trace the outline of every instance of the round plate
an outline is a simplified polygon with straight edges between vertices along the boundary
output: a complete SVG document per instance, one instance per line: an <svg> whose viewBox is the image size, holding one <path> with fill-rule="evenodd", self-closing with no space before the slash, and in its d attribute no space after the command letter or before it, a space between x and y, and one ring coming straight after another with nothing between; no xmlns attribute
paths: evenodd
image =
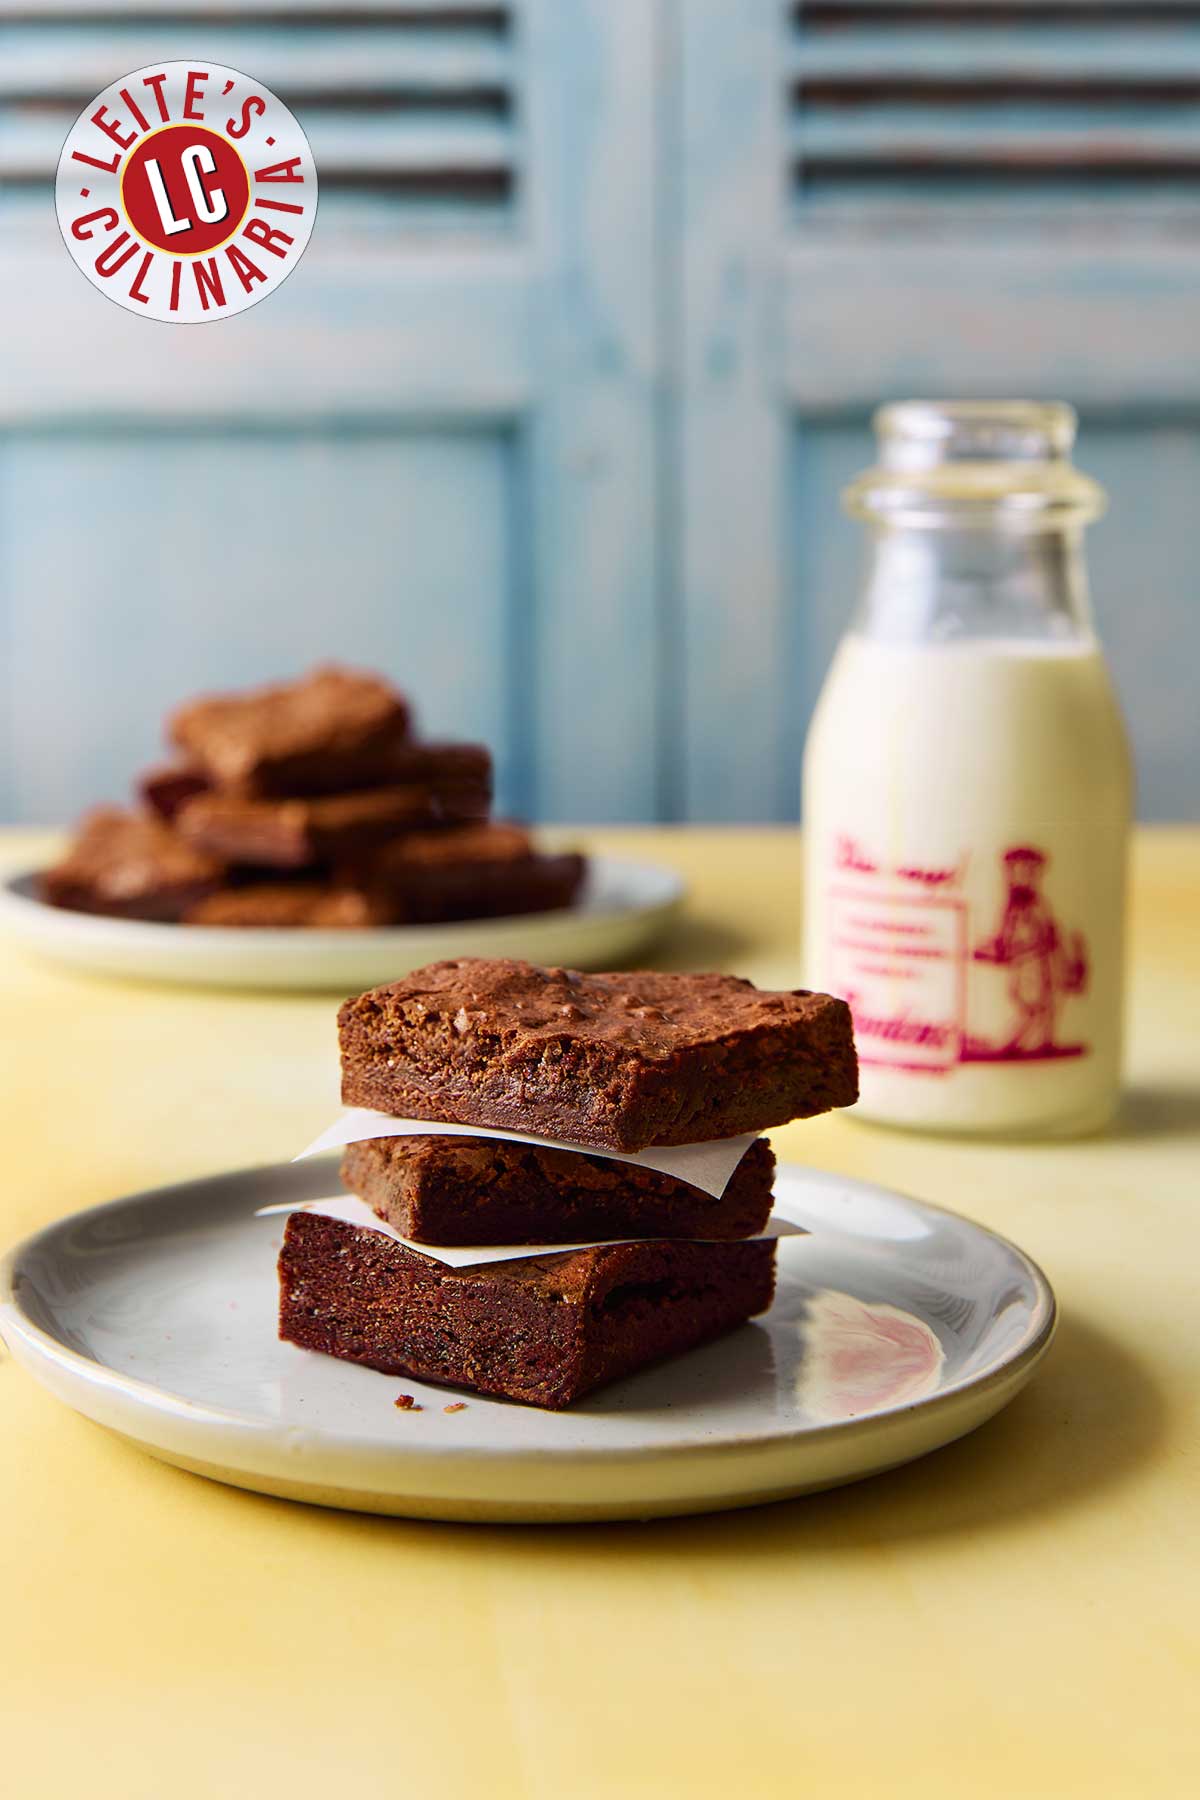
<svg viewBox="0 0 1200 1800"><path fill-rule="evenodd" d="M711 1345L606 1388L559 1414L390 1377L279 1342L276 1335L279 1217L255 1217L258 1206L327 1196L336 1186L335 1165L321 1158L166 1188L77 1214L27 1240L0 1265L0 1330L17 1358L69 1405L169 1462L240 1486L337 1507L454 1520L596 1520L706 1511L760 1503L855 1479L919 1456L983 1423L1026 1383L1053 1336L1056 1304L1044 1276L1018 1249L966 1220L879 1188L795 1166L779 1170L777 1204L813 1234L780 1241L778 1295L768 1314ZM399 1391L411 1392L424 1410L398 1411L393 1403Z"/></svg>
<svg viewBox="0 0 1200 1800"><path fill-rule="evenodd" d="M49 906L37 897L34 873L12 876L0 886L0 922L31 948L55 960L94 973L211 986L347 992L397 978L429 962L464 955L521 956L542 964L619 967L653 940L678 912L686 889L672 870L608 857L592 857L580 904L554 912L452 924L356 930L195 927L107 918Z"/></svg>

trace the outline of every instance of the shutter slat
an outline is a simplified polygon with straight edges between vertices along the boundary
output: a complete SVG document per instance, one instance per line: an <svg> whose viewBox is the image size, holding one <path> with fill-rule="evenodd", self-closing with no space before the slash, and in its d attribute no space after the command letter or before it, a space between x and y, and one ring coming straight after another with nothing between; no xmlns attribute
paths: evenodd
<svg viewBox="0 0 1200 1800"><path fill-rule="evenodd" d="M506 130L485 123L418 119L404 113L383 119L320 109L305 116L304 123L322 180L339 180L358 172L375 180L390 173L401 179L457 170L507 172L512 147ZM51 112L0 124L0 179L29 181L53 172L71 117Z"/></svg>
<svg viewBox="0 0 1200 1800"><path fill-rule="evenodd" d="M357 0L0 0L0 20L74 21L101 18L105 20L136 18L165 19L180 18L203 24L229 19L281 19L290 23L312 18L332 18L348 15L416 23L440 23L448 27L489 25L498 28L504 25L515 8L512 4L471 4L469 0Z"/></svg>
<svg viewBox="0 0 1200 1800"><path fill-rule="evenodd" d="M1056 28L982 25L843 26L831 31L801 30L792 56L792 77L801 84L820 83L822 87L905 80L931 84L947 78L981 85L991 82L1042 86L1052 81L1076 88L1114 77L1124 84L1200 78L1200 14L1196 25L1113 29L1095 24Z"/></svg>
<svg viewBox="0 0 1200 1800"><path fill-rule="evenodd" d="M319 27L291 37L265 28L222 27L204 32L205 58L245 72L278 91L288 102L306 96L405 93L439 96L455 90L508 89L513 77L511 54L505 42L487 34L407 32L366 24L358 30ZM81 104L125 70L196 55L196 33L192 27L77 29L64 36L28 25L0 28L0 97L77 96Z"/></svg>
<svg viewBox="0 0 1200 1800"><path fill-rule="evenodd" d="M1007 160L1075 165L1179 162L1200 164L1200 98L1194 105L1148 110L1143 117L1117 123L1092 111L1086 118L1065 119L1048 108L1008 125L972 111L970 116L951 120L931 109L878 108L867 115L848 117L829 115L799 120L793 132L793 144L805 161L856 160L876 164L885 159L907 162L988 164Z"/></svg>
<svg viewBox="0 0 1200 1800"><path fill-rule="evenodd" d="M1044 20L1047 16L1075 14L1117 19L1173 19L1178 16L1200 16L1199 0L813 0L808 4L800 2L792 8L796 17L831 19L842 24L847 19L879 16L901 18L907 15L953 15L960 24L1002 15Z"/></svg>

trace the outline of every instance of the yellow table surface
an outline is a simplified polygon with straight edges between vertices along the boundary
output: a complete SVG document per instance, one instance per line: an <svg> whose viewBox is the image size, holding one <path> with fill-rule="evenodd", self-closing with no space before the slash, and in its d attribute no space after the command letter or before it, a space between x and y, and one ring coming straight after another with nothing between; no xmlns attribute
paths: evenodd
<svg viewBox="0 0 1200 1800"><path fill-rule="evenodd" d="M1064 1310L1059 1340L1031 1389L978 1434L903 1470L837 1492L755 1511L645 1525L544 1528L435 1525L324 1512L223 1487L159 1464L58 1405L8 1358L0 1368L0 1788L6 1794L191 1800L199 1796L524 1797L818 1795L1099 1797L1200 1794L1200 970L1200 832L1143 832L1136 845L1129 1095L1121 1120L1106 1136L1074 1144L1006 1147L906 1137L832 1118L773 1134L781 1155L890 1184L966 1213L1016 1238L1049 1272ZM0 1203L0 1236L9 1241L64 1212L126 1191L293 1154L337 1103L333 1003L327 998L214 994L67 976L1 946L8 1168ZM659 960L669 967L724 966L770 984L795 984L799 869L795 835L781 831L591 832L595 846L675 864L693 884L688 917ZM8 834L5 860L34 861L48 840Z"/></svg>

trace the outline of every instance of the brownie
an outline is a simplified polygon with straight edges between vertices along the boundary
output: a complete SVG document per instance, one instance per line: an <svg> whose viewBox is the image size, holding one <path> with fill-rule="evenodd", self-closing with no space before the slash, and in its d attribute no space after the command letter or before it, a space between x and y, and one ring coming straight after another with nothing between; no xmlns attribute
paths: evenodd
<svg viewBox="0 0 1200 1800"><path fill-rule="evenodd" d="M576 852L553 855L536 853L524 862L455 871L445 867L420 892L411 890L396 902L395 917L402 922L433 922L522 916L564 909L576 902L586 873L586 860Z"/></svg>
<svg viewBox="0 0 1200 1800"><path fill-rule="evenodd" d="M448 742L410 742L397 742L381 762L381 784L406 785L416 783L473 782L490 789L492 778L492 756L484 745Z"/></svg>
<svg viewBox="0 0 1200 1800"><path fill-rule="evenodd" d="M406 1248L379 1232L299 1211L288 1218L280 1258L280 1337L294 1344L400 1376L463 1388L557 1410L607 1382L709 1341L768 1308L773 1296L776 1246L773 1240L720 1243L670 1242L626 1243L454 1269Z"/></svg>
<svg viewBox="0 0 1200 1800"><path fill-rule="evenodd" d="M525 826L509 821L485 820L442 830L413 834L386 847L374 865L376 872L399 882L408 874L446 867L522 863L534 853L532 835Z"/></svg>
<svg viewBox="0 0 1200 1800"><path fill-rule="evenodd" d="M220 862L184 841L158 817L130 813L115 807L99 807L85 816L64 859L39 875L40 896L54 906L97 914L152 921L175 921L222 882L224 871Z"/></svg>
<svg viewBox="0 0 1200 1800"><path fill-rule="evenodd" d="M211 785L206 775L197 766L180 763L160 766L147 771L138 780L138 794L148 808L168 822L172 821L187 801L208 790Z"/></svg>
<svg viewBox="0 0 1200 1800"><path fill-rule="evenodd" d="M345 1002L339 1013L343 1101L399 1116L507 1128L628 1151L757 1132L855 1101L857 1070L849 1009L841 999L802 990L765 993L746 980L717 974L616 973L589 975L509 959L463 959L437 963Z"/></svg>
<svg viewBox="0 0 1200 1800"><path fill-rule="evenodd" d="M293 928L356 929L389 924L391 915L377 905L371 894L355 888L328 883L298 882L254 882L220 889L186 910L183 922L195 925L258 928Z"/></svg>
<svg viewBox="0 0 1200 1800"><path fill-rule="evenodd" d="M167 722L170 740L206 771L214 783L267 797L341 791L392 779L392 757L409 736L409 710L406 698L378 676L325 664L293 682L198 699L177 709Z"/></svg>
<svg viewBox="0 0 1200 1800"><path fill-rule="evenodd" d="M432 831L408 833L394 839L375 854L362 875L374 887L396 922L423 923L535 913L570 906L577 896L585 871L584 859L576 854L544 855L535 852L529 832L509 822L482 822Z"/></svg>
<svg viewBox="0 0 1200 1800"><path fill-rule="evenodd" d="M763 1230L771 1213L775 1157L765 1138L752 1144L719 1198L658 1171L606 1158L499 1140L438 1136L405 1136L367 1140L347 1146L341 1162L342 1183L406 1238L435 1245L542 1244L634 1237L733 1239L753 1236Z"/></svg>
<svg viewBox="0 0 1200 1800"><path fill-rule="evenodd" d="M488 810L488 786L476 781L445 781L302 798L266 800L218 791L201 794L183 806L176 821L179 831L197 847L233 861L274 868L305 868L366 850L401 831L476 817Z"/></svg>

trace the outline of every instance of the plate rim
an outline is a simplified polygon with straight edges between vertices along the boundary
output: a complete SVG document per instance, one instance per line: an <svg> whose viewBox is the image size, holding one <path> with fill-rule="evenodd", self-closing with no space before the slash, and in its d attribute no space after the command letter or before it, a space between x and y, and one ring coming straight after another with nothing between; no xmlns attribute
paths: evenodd
<svg viewBox="0 0 1200 1800"><path fill-rule="evenodd" d="M382 940L397 947L418 937L458 934L466 929L527 923L531 920L630 921L655 917L678 908L689 893L686 878L670 865L600 852L587 852L590 868L616 872L651 873L662 881L662 891L656 897L599 911L577 903L538 914L513 913L479 919L366 927L352 930L310 927L203 926L203 944L217 950L236 946L259 947L268 953L304 943L319 951ZM156 950L198 941L194 937L180 938L181 925L175 922L131 919L53 906L36 895L22 892L19 885L35 879L48 865L5 869L0 879L0 919L18 925L34 919L49 934L73 935L76 940L125 931L128 946L138 941Z"/></svg>
<svg viewBox="0 0 1200 1800"><path fill-rule="evenodd" d="M916 1413L931 1418L970 1394L982 1396L1000 1386L1022 1385L1051 1348L1061 1313L1053 1286L1037 1261L1005 1235L956 1211L881 1184L799 1163L780 1163L781 1169L793 1168L824 1175L852 1189L954 1220L1004 1248L1022 1264L1032 1281L1035 1297L1030 1338L995 1366L978 1375L960 1377L938 1392L861 1415L758 1434L735 1434L724 1438L692 1437L665 1444L539 1446L470 1444L387 1446L387 1454L398 1465L431 1457L466 1464L494 1461L521 1466L548 1461L563 1468L581 1463L656 1462L740 1455L757 1448L788 1449L884 1429L890 1423ZM253 1177L292 1170L295 1163L266 1163L141 1190L67 1213L16 1242L0 1258L0 1345L13 1333L31 1353L63 1370L85 1386L124 1397L146 1409L182 1421L211 1423L247 1439L273 1441L285 1425L183 1397L144 1379L114 1369L56 1339L33 1320L19 1301L16 1285L20 1262L57 1231L136 1204L149 1205L177 1196L181 1190L230 1187ZM320 1433L321 1441L346 1457L376 1457L380 1452L378 1441L351 1435L332 1438ZM325 1164L322 1157L309 1162L309 1169Z"/></svg>

